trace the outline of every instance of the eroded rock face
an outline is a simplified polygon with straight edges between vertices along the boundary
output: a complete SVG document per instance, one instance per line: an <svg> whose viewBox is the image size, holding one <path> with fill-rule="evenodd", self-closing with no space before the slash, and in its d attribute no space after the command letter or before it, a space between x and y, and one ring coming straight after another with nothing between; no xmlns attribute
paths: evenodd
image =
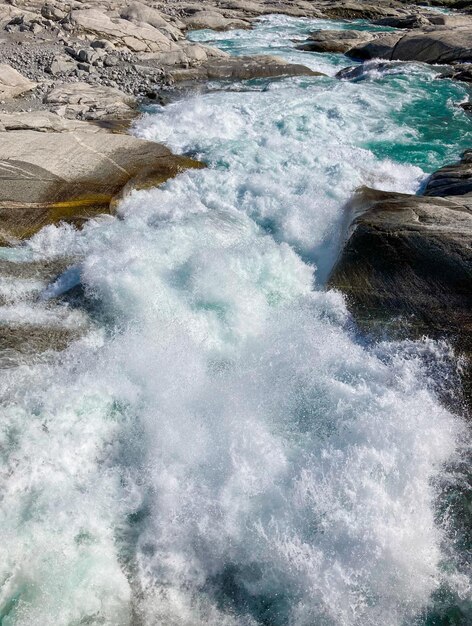
<svg viewBox="0 0 472 626"><path fill-rule="evenodd" d="M139 173L139 181L146 174L159 184L186 168L193 167L203 167L201 163L188 158L175 156L164 146L125 135L107 135L106 142L101 134L78 132L56 133L41 133L33 131L16 131L1 134L2 152L0 162L0 235L4 243L11 243L31 235L45 225L63 220L79 223L99 213L108 212L111 200Z"/></svg>

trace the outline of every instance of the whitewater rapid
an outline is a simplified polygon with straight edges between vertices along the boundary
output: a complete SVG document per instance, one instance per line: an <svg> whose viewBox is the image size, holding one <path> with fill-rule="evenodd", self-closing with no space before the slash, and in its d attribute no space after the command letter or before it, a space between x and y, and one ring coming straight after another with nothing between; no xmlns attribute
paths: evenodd
<svg viewBox="0 0 472 626"><path fill-rule="evenodd" d="M461 420L441 405L433 385L446 347L431 341L366 344L356 333L341 294L323 289L342 242L345 203L358 185L416 193L428 173L470 145L471 123L455 104L466 96L465 87L434 79L439 69L394 64L384 69L368 65L363 81L339 81L331 76L350 61L341 55L314 55L295 52L291 39L317 26L340 27L339 23L273 17L262 20L254 32L196 33L195 40L216 42L234 53L276 51L327 73L327 77L250 82L227 91L214 84L210 92L149 110L133 129L138 136L166 143L176 152L197 155L209 168L183 173L159 189L134 192L119 206L118 216L90 220L80 232L67 225L47 227L13 254L17 260L73 258L70 269L54 285L43 285L41 302L24 315L45 315L47 301L80 282L87 305L83 311L62 305L72 319L88 316L90 331L62 353L42 364L20 366L2 372L0 613L2 626L69 626L83 624L162 626L398 626L423 625L449 597L464 609L470 601L470 573L455 550L451 519L438 506L442 481L454 482L453 468L467 433ZM41 288L36 285L2 286L5 291Z"/></svg>

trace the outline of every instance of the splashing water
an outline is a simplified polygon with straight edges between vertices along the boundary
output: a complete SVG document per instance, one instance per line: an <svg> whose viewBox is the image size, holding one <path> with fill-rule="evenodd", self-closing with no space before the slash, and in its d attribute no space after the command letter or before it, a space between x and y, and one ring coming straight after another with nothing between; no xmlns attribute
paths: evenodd
<svg viewBox="0 0 472 626"><path fill-rule="evenodd" d="M74 255L78 264L44 292L45 298L57 295L80 279L91 311L93 330L51 361L4 371L1 383L3 398L0 449L1 510L0 613L2 626L103 624L251 626L424 625L434 595L445 589L464 605L470 600L469 580L451 552L447 523L437 518L435 487L465 434L463 424L438 403L423 366L423 354L440 355L442 347L432 342L362 346L353 335L342 295L321 289L340 247L344 203L359 184L414 193L428 173L470 143L471 124L454 105L466 96L464 87L435 79L436 69L394 65L385 71L367 67L365 81L349 82L327 77L252 82L230 92L217 91L151 110L136 126L136 134L206 159L209 169L184 173L158 190L134 192L120 206L120 218L93 219L80 233L69 226L47 227L23 248L24 258L49 259ZM281 53L314 66L338 68L349 63L342 55L319 56L295 51L289 40L321 22L275 17L262 20L255 31L217 34L221 46L264 52L270 43Z"/></svg>

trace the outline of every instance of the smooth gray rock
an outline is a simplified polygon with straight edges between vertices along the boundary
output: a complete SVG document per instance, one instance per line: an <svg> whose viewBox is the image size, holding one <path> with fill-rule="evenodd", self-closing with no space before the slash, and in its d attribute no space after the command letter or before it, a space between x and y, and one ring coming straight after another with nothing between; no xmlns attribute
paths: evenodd
<svg viewBox="0 0 472 626"><path fill-rule="evenodd" d="M160 31L170 39L176 41L183 38L183 36L180 30L173 25L157 10L142 3L136 1L124 7L120 13L120 17L140 25L150 26Z"/></svg>
<svg viewBox="0 0 472 626"><path fill-rule="evenodd" d="M243 29L252 27L249 21L243 20L227 18L217 11L202 10L182 19L188 29L209 29L221 31L226 30L242 28Z"/></svg>
<svg viewBox="0 0 472 626"><path fill-rule="evenodd" d="M175 43L159 30L150 25L142 24L138 25L128 20L111 17L105 13L96 9L85 9L78 11L72 11L71 16L71 23L79 33L89 34L96 38L107 39L118 45L129 49L134 52L148 52L171 51L175 49Z"/></svg>
<svg viewBox="0 0 472 626"><path fill-rule="evenodd" d="M357 46L348 52L349 56L365 59L380 58L391 60L418 61L428 63L450 63L460 61L472 61L472 26L453 28L440 28L423 31L413 31L404 35L393 34L377 39L362 46Z"/></svg>
<svg viewBox="0 0 472 626"><path fill-rule="evenodd" d="M53 113L46 111L35 111L31 112L0 113L0 132L9 132L21 130L29 130L43 133L50 132L61 132L101 133L108 132L108 129L95 124L83 121L65 119Z"/></svg>
<svg viewBox="0 0 472 626"><path fill-rule="evenodd" d="M23 76L16 70L9 65L5 64L0 64L0 99L14 98L26 92L30 91L36 87L37 83L31 81Z"/></svg>

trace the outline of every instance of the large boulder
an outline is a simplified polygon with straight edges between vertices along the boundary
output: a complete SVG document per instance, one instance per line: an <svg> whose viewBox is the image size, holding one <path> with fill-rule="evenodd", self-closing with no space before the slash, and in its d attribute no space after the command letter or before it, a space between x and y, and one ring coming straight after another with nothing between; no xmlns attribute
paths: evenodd
<svg viewBox="0 0 472 626"><path fill-rule="evenodd" d="M129 118L136 114L135 99L117 89L100 85L91 85L87 83L77 82L79 83L63 83L49 92L45 97L45 103L49 105L50 109L59 115L66 118L75 118L79 116L85 119L101 119L110 117L121 118Z"/></svg>
<svg viewBox="0 0 472 626"><path fill-rule="evenodd" d="M250 28L251 26L249 21L237 19L227 18L220 12L212 10L201 10L183 18L183 21L188 29L210 29L219 31L242 28Z"/></svg>
<svg viewBox="0 0 472 626"><path fill-rule="evenodd" d="M187 40L179 41L179 47L178 51L159 53L147 53L139 55L139 59L147 63L151 62L164 67L171 72L175 70L175 66L186 69L197 66L206 62L211 59L226 59L230 57L228 53L214 47L193 43Z"/></svg>
<svg viewBox="0 0 472 626"><path fill-rule="evenodd" d="M364 59L381 58L391 60L418 61L428 63L450 63L460 61L472 61L472 26L452 28L438 28L418 32L414 31L403 35L391 34L363 45L354 47L347 54L352 57Z"/></svg>
<svg viewBox="0 0 472 626"><path fill-rule="evenodd" d="M35 131L3 132L1 140L2 149L0 161L0 236L4 243L14 242L31 235L45 225L63 220L79 223L98 213L109 212L111 200L137 176L141 186L145 175L157 185L188 167L202 167L201 163L188 158L175 156L164 146L127 135L109 134L106 139L100 134L80 132L54 133L43 134Z"/></svg>
<svg viewBox="0 0 472 626"><path fill-rule="evenodd" d="M472 22L470 16L457 14L453 15L427 12L417 12L409 14L392 17L386 17L371 21L373 24L378 25L402 29L424 28L430 26L446 26L452 28L460 26L470 26Z"/></svg>
<svg viewBox="0 0 472 626"><path fill-rule="evenodd" d="M343 53L352 48L371 41L379 36L379 34L367 31L345 30L326 30L322 31L313 31L305 42L297 46L298 49L307 51L316 52Z"/></svg>
<svg viewBox="0 0 472 626"><path fill-rule="evenodd" d="M122 9L120 13L120 17L126 20L134 22L139 26L150 26L162 32L167 37L176 41L182 38L183 36L180 30L170 23L159 11L140 2L136 1Z"/></svg>
<svg viewBox="0 0 472 626"><path fill-rule="evenodd" d="M175 49L175 43L160 30L150 25L141 23L138 25L126 19L112 17L96 9L84 9L72 11L70 20L72 25L79 34L89 35L93 38L109 40L116 45L126 48L134 52L148 52L171 51Z"/></svg>
<svg viewBox="0 0 472 626"><path fill-rule="evenodd" d="M7 99L16 97L35 88L37 84L24 77L16 70L9 65L5 64L0 64L0 99Z"/></svg>
<svg viewBox="0 0 472 626"><path fill-rule="evenodd" d="M379 2L375 3L361 2L354 2L348 1L320 3L319 7L325 17L332 19L376 19L385 17L402 15L399 10L400 4L396 7L392 6L394 2Z"/></svg>
<svg viewBox="0 0 472 626"><path fill-rule="evenodd" d="M322 74L302 65L290 63L278 57L266 55L249 57L232 57L217 59L211 59L207 62L197 67L186 69L180 69L172 70L171 75L175 81L218 80L246 80L260 78L295 76L299 75L314 76Z"/></svg>
<svg viewBox="0 0 472 626"><path fill-rule="evenodd" d="M448 195L444 197L433 197L434 192L454 194L458 189L454 184L434 185L446 171L444 181L451 180L450 169L444 168L431 178L427 196L417 196L362 188L357 191L347 208L351 216L351 224L345 246L330 278L330 285L344 292L359 326L365 331L376 336L420 337L425 335L435 338L448 338L456 348L457 352L466 356L469 364L464 369L463 383L468 401L472 409L472 370L470 358L472 354L472 195Z"/></svg>

